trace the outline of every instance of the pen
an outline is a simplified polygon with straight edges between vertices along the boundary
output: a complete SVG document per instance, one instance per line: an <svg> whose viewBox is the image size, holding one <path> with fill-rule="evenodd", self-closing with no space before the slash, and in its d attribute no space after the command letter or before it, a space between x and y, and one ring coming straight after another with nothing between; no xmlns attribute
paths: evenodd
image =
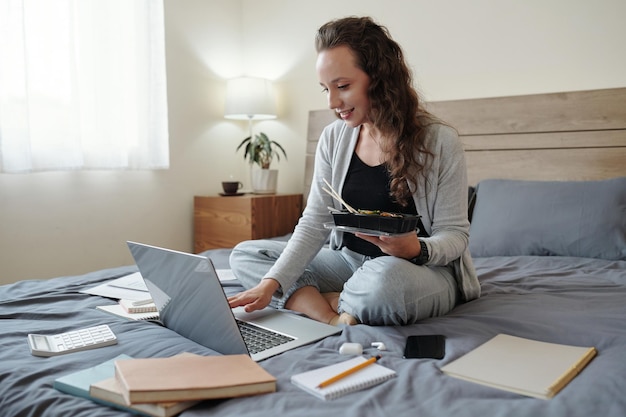
<svg viewBox="0 0 626 417"><path fill-rule="evenodd" d="M316 388L323 388L339 380L356 372L361 369L366 367L374 363L382 357L380 354L376 356L371 358L366 361L361 363L326 380L320 383Z"/></svg>

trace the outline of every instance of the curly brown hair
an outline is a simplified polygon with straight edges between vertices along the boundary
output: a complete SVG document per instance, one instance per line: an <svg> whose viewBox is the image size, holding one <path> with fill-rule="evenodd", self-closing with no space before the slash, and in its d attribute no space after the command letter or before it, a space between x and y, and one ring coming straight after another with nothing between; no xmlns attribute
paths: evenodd
<svg viewBox="0 0 626 417"><path fill-rule="evenodd" d="M425 126L433 122L434 118L423 108L419 96L412 83L412 74L404 59L404 54L399 44L392 39L387 28L376 23L369 17L347 17L328 22L319 28L315 38L315 46L318 53L322 51L340 46L347 46L354 52L357 66L369 76L370 80L368 94L371 104L369 117L385 138L394 138L391 143L384 144L383 151L387 156L386 163L391 178L390 191L395 200L402 205L406 205L411 193L406 180L411 180L415 183L418 175L422 174L425 169L430 152L424 147Z"/></svg>

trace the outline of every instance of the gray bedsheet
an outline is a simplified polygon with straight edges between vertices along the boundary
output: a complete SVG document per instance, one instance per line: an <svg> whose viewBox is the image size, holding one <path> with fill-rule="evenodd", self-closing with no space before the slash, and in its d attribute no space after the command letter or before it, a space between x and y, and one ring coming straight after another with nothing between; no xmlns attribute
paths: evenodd
<svg viewBox="0 0 626 417"><path fill-rule="evenodd" d="M182 416L324 416L360 417L367 416L626 416L626 262L562 257L499 257L475 259L484 294L478 300L459 306L448 315L405 327L372 327L361 325L345 328L342 334L261 362L262 366L278 378L278 390L275 394L219 401L206 401L184 412ZM124 320L94 309L98 305L113 301L80 293L80 289L135 271L135 267L121 267L74 277L65 277L42 281L25 281L0 288L0 416L120 416L126 413L55 391L52 387L53 380L65 374L92 366L123 353L136 357L169 356L186 351L202 354L213 352L153 323ZM545 341L597 347L599 354L580 375L551 400L534 399L452 378L441 373L440 367L501 332ZM382 364L397 371L398 377L373 388L326 403L302 391L288 381L292 374L334 363L347 358L338 354L339 345L348 341L370 346L371 342L382 341L388 348L381 360ZM94 325L107 322L120 339L115 346L50 358L32 357L28 350L26 335L33 332L49 333ZM401 358L407 335L433 333L446 335L446 354L443 360ZM208 252L218 267L226 267L227 250ZM226 292L238 291L237 285L231 283ZM375 353L376 349L368 348L365 353Z"/></svg>

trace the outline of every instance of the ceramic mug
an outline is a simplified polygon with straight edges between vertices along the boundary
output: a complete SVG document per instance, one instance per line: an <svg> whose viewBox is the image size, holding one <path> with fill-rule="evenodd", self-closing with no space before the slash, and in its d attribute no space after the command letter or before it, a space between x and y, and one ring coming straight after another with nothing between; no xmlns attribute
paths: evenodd
<svg viewBox="0 0 626 417"><path fill-rule="evenodd" d="M226 194L237 194L238 190L242 188L243 186L244 185L240 182L236 181L226 181L222 182L222 187L225 195Z"/></svg>

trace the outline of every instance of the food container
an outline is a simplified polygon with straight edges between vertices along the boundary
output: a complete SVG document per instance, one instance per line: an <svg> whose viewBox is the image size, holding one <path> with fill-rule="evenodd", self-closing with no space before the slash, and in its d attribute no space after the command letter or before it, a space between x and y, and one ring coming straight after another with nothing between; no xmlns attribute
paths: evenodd
<svg viewBox="0 0 626 417"><path fill-rule="evenodd" d="M384 234L400 234L415 231L417 227L419 216L415 215L403 214L396 213L380 214L351 213L347 211L333 211L334 225L339 229L343 229L349 231L363 232L372 231L381 232Z"/></svg>

